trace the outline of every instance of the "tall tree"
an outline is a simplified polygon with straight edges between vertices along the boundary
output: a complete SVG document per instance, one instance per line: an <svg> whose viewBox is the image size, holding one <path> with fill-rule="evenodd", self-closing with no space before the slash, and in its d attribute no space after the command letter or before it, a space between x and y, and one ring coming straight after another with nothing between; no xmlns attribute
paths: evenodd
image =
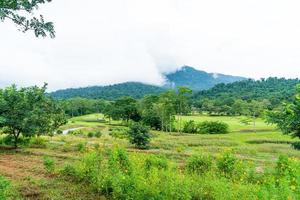
<svg viewBox="0 0 300 200"><path fill-rule="evenodd" d="M49 133L56 130L60 126L67 122L63 111L56 102L45 95L46 87L46 83L45 86L41 88L36 86L32 87L18 89L15 85L8 87L3 90L0 90L0 126L3 130L3 132L13 136L14 140L15 147L17 147L19 137L21 134L25 136L31 136Z"/></svg>
<svg viewBox="0 0 300 200"><path fill-rule="evenodd" d="M281 108L274 111L271 111L267 113L267 122L272 123L277 125L284 134L292 134L293 137L297 137L300 138L300 85L297 85L297 94L296 94L293 102L291 103L284 104Z"/></svg>
<svg viewBox="0 0 300 200"><path fill-rule="evenodd" d="M0 21L4 21L4 20L8 19L12 21L18 26L21 31L25 32L29 30L33 30L37 38L38 36L46 37L48 34L51 38L55 38L55 33L54 26L52 22L46 22L44 19L43 14L38 17L33 15L36 10L38 9L41 4L44 4L48 2L51 2L51 0L0 0ZM34 16L30 18L28 16Z"/></svg>
<svg viewBox="0 0 300 200"><path fill-rule="evenodd" d="M190 108L188 101L192 94L192 90L186 87L179 87L177 93L177 102L176 111L178 115L179 126L178 130L181 134L182 130L182 116L183 114L187 114L189 112Z"/></svg>

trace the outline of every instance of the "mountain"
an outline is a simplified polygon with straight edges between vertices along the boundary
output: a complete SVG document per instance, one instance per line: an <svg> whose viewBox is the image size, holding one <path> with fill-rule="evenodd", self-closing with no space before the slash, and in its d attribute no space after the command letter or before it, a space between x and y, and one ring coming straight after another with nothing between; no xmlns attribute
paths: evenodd
<svg viewBox="0 0 300 200"><path fill-rule="evenodd" d="M58 99L66 99L75 97L92 98L92 99L96 98L100 98L108 100L113 100L123 96L130 96L134 98L141 98L148 94L157 94L162 92L166 90L164 88L152 85L145 84L137 82L125 82L127 83L123 83L106 86L96 86L80 88L74 88L62 90L59 90L55 92L50 93L51 96Z"/></svg>
<svg viewBox="0 0 300 200"><path fill-rule="evenodd" d="M198 70L192 67L188 66L183 66L182 68L172 73L165 74L165 75L167 82L164 86L164 87L171 88L175 88L179 86L186 86L195 91L205 90L211 88L216 85L220 83L232 83L238 81L246 80L247 78L236 76L227 75L215 73L208 73L204 71Z"/></svg>
<svg viewBox="0 0 300 200"><path fill-rule="evenodd" d="M241 99L246 101L255 100L261 101L264 100L269 100L273 106L279 105L283 101L291 101L296 93L296 85L300 83L300 79L289 79L272 77L267 79L255 80L249 79L244 81L236 82L228 84L219 84L208 90L204 90L194 94L194 98L197 102L205 99L209 99L215 101L219 106L223 101L229 103L234 101L232 100Z"/></svg>
<svg viewBox="0 0 300 200"><path fill-rule="evenodd" d="M236 81L245 80L245 78L220 74L206 73L208 72L200 71L188 66L184 66L179 70L172 73L164 74L166 82L162 87L145 84L137 82L129 82L117 84L106 86L96 86L80 88L75 88L60 90L50 93L51 96L55 98L62 99L77 97L90 98L101 98L109 100L113 100L122 96L130 96L134 98L141 98L148 94L157 94L171 88L175 88L181 86L186 86L195 91L205 90L211 88L217 84L222 83L231 83Z"/></svg>

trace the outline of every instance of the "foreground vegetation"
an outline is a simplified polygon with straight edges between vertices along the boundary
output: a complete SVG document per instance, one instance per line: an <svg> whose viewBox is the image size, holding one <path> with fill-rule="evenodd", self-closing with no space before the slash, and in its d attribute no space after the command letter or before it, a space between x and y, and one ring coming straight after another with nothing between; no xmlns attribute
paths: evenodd
<svg viewBox="0 0 300 200"><path fill-rule="evenodd" d="M227 123L230 128L229 134L190 134L166 133L159 131L150 131L152 139L147 150L137 150L126 137L127 127L120 121L103 122L103 114L93 114L70 119L61 129L80 128L66 135L45 136L35 137L22 143L22 147L16 151L8 150L2 150L0 157L0 167L1 175L5 176L4 184L7 189L7 199L142 199L288 199L299 199L299 166L300 152L291 148L291 143L297 140L281 134L272 126L265 124L259 119L254 133L252 125L243 125L238 117L183 116L183 121L193 120L198 121L222 121ZM5 140L2 138L2 149L5 145ZM96 132L101 132L101 136L96 136Z"/></svg>

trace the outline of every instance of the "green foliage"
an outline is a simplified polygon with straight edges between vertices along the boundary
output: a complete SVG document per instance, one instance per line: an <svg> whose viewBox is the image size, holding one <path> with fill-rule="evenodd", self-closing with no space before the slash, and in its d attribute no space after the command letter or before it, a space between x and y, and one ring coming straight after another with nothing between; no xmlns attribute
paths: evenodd
<svg viewBox="0 0 300 200"><path fill-rule="evenodd" d="M128 128L122 127L116 127L118 128L113 128L109 134L111 136L115 138L123 139L128 138Z"/></svg>
<svg viewBox="0 0 300 200"><path fill-rule="evenodd" d="M21 0L23 1L15 0L1 0L0 3L0 20L3 21L6 19L8 19L15 23L23 32L25 32L29 30L33 30L36 36L37 37L41 36L44 37L48 35L49 34L51 38L55 38L55 33L53 23L51 22L46 22L41 14L38 18L37 16L33 16L32 18L28 18L28 16L32 16L35 10L37 10L40 4L43 4L47 2L51 2L51 0ZM20 13L24 13L21 16Z"/></svg>
<svg viewBox="0 0 300 200"><path fill-rule="evenodd" d="M293 142L292 145L293 148L297 150L300 150L300 142Z"/></svg>
<svg viewBox="0 0 300 200"><path fill-rule="evenodd" d="M91 138L95 136L94 132L88 132L87 136Z"/></svg>
<svg viewBox="0 0 300 200"><path fill-rule="evenodd" d="M232 155L233 154L227 152L220 157L217 162L217 166L220 172L226 176L228 177L232 175L235 170L237 165L237 161L236 157Z"/></svg>
<svg viewBox="0 0 300 200"><path fill-rule="evenodd" d="M202 155L192 155L188 160L186 166L187 171L190 173L202 174L210 171L212 167L213 164L212 159L210 156Z"/></svg>
<svg viewBox="0 0 300 200"><path fill-rule="evenodd" d="M198 128L198 132L202 134L225 134L229 132L229 128L228 124L224 123L225 122L215 121L206 121L199 123Z"/></svg>
<svg viewBox="0 0 300 200"><path fill-rule="evenodd" d="M190 120L186 122L185 121L182 131L185 133L191 133L193 134L198 133L198 126L195 122L194 120Z"/></svg>
<svg viewBox="0 0 300 200"><path fill-rule="evenodd" d="M267 122L275 124L279 127L284 134L292 134L293 137L297 137L300 138L300 84L298 85L297 86L297 93L292 103L284 104L282 108L281 109L270 112L268 112L267 117Z"/></svg>
<svg viewBox="0 0 300 200"><path fill-rule="evenodd" d="M128 133L129 138L130 142L136 146L137 148L144 149L148 148L150 142L151 136L149 132L149 131L148 127L140 123L135 123L131 125L129 130Z"/></svg>
<svg viewBox="0 0 300 200"><path fill-rule="evenodd" d="M188 159L185 169L175 166L167 159L163 157L153 155L137 154L128 155L124 149L112 149L107 155L107 152L92 152L87 154L80 160L71 165L65 166L61 173L80 183L89 185L92 189L104 195L109 199L163 199L170 200L176 199L184 200L207 199L223 199L227 200L238 199L261 199L265 200L272 199L299 199L300 164L299 160L285 157L280 157L274 171L269 171L258 173L245 161L241 161L236 158L230 153L225 153L215 162L211 157L202 155L195 155ZM103 159L107 157L108 163ZM245 171L243 166L247 166Z"/></svg>
<svg viewBox="0 0 300 200"><path fill-rule="evenodd" d="M36 135L52 133L62 125L66 123L66 119L63 111L61 107L53 100L45 95L46 88L46 84L41 88L36 86L32 87L18 89L15 85L6 88L0 91L0 127L2 127L4 132L14 137L14 146L17 147L18 141L20 135L27 136L32 136Z"/></svg>
<svg viewBox="0 0 300 200"><path fill-rule="evenodd" d="M127 83L116 84L108 86L98 86L82 88L61 90L51 93L51 96L58 99L67 99L76 97L80 97L89 99L93 99L102 98L106 100L115 100L122 97L127 96L137 99L139 99L143 97L148 94L158 94L165 91L163 88L151 85L143 84L144 83L130 82L125 82Z"/></svg>
<svg viewBox="0 0 300 200"><path fill-rule="evenodd" d="M79 129L75 130L73 130L68 132L68 134L76 136L83 136L84 134L83 130Z"/></svg>
<svg viewBox="0 0 300 200"><path fill-rule="evenodd" d="M30 147L37 148L46 148L47 146L48 140L44 138L40 137L31 137L29 143Z"/></svg>
<svg viewBox="0 0 300 200"><path fill-rule="evenodd" d="M10 182L5 178L1 176L0 177L0 198L1 200L5 200L8 199L8 191L10 187Z"/></svg>
<svg viewBox="0 0 300 200"><path fill-rule="evenodd" d="M262 103L266 107L269 109L275 108L279 105L284 101L292 101L292 96L296 93L295 86L300 83L300 79L268 78L269 79L254 80L250 79L250 80L243 81L226 84L219 84L208 90L202 91L195 94L193 99L198 102L194 104L201 109L203 103L202 103L205 99L212 103L210 108L218 110L210 110L213 112L233 114L245 114L245 105L249 102L255 100ZM227 110L228 106L233 109L233 111ZM205 108L204 111L208 111ZM237 101L236 105L232 105L236 103Z"/></svg>
<svg viewBox="0 0 300 200"><path fill-rule="evenodd" d="M47 156L44 156L43 158L43 162L45 170L49 173L53 173L55 169L55 163L53 159Z"/></svg>

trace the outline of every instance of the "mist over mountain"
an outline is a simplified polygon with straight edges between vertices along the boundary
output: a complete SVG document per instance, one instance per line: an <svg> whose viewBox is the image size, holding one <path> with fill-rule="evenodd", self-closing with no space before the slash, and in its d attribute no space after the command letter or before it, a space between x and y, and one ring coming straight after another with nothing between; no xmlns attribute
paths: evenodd
<svg viewBox="0 0 300 200"><path fill-rule="evenodd" d="M184 66L176 71L162 75L166 78L166 82L164 85L160 86L151 85L138 82L128 82L122 83L106 86L95 86L79 88L72 88L68 89L60 90L50 93L54 98L64 99L69 98L77 97L92 98L101 98L111 100L113 100L122 96L130 96L134 98L141 98L148 94L157 94L162 92L168 89L172 89L176 88L180 86L185 86L195 91L205 90L211 88L217 84L222 83L230 83L238 81L245 80L246 78L234 76L220 74L214 73L208 73L204 71L201 71L189 66Z"/></svg>
<svg viewBox="0 0 300 200"><path fill-rule="evenodd" d="M174 88L181 86L185 86L195 91L204 90L211 88L216 85L220 83L226 83L224 84L245 80L248 78L243 77L227 75L216 73L208 73L204 71L198 70L192 67L188 66L183 66L183 67L176 71L172 73L165 74L165 75L167 82L164 87L171 88L169 87Z"/></svg>

